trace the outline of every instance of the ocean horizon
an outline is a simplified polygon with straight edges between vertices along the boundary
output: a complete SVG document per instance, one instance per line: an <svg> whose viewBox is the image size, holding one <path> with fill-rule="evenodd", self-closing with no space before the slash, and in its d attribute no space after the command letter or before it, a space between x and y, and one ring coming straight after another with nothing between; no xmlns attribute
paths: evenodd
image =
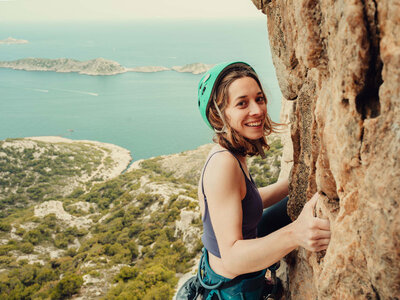
<svg viewBox="0 0 400 300"><path fill-rule="evenodd" d="M60 136L78 140L83 139L115 144L130 150L133 160L180 152L211 142L212 132L203 122L197 108L197 83L203 74L180 73L173 71L150 73L131 72L107 76L93 76L74 73L62 73L39 71L28 71L0 68L0 139L36 136ZM105 23L94 22L68 24L62 23L3 24L0 28L0 41L10 37L27 40L27 44L0 45L0 61L8 61L31 57L38 58L68 58L80 60L90 60L100 57L115 61L127 68L146 66L163 66L168 68L195 63L214 64L225 61L245 61L251 64L259 75L268 98L268 111L274 121L279 121L281 95L277 82L268 44L266 20L225 20L170 20Z"/></svg>

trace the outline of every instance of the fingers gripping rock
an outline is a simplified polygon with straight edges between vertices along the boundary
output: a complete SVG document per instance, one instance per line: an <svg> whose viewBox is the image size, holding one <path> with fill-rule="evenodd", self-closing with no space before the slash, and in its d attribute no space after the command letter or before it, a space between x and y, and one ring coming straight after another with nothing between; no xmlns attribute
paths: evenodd
<svg viewBox="0 0 400 300"><path fill-rule="evenodd" d="M314 211L323 196L322 196L317 193L306 203L296 222L296 225L298 241L299 245L310 251L314 252L324 250L328 247L330 238L330 222L328 218L320 217L316 217Z"/></svg>

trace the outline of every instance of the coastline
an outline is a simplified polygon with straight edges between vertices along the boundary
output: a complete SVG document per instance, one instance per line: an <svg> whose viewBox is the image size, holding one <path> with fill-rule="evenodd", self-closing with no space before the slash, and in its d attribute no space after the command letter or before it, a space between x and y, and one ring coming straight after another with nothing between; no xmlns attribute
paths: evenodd
<svg viewBox="0 0 400 300"><path fill-rule="evenodd" d="M104 162L99 166L94 174L89 177L95 178L99 174L101 174L104 180L107 180L115 177L123 173L129 166L133 159L129 150L114 144L101 142L97 141L87 140L74 140L62 137L54 136L35 136L33 137L26 137L21 140L30 140L43 142L50 143L77 143L88 144L94 147L103 151L105 157L109 156L113 162L112 167L106 168ZM83 180L88 180L91 178L86 178Z"/></svg>

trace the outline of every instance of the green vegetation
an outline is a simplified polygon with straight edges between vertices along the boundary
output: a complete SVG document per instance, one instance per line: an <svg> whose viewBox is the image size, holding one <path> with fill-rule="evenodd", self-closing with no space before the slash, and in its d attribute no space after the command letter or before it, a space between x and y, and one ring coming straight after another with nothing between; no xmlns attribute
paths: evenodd
<svg viewBox="0 0 400 300"><path fill-rule="evenodd" d="M249 170L257 186L260 187L275 183L278 178L280 170L280 158L282 151L283 146L278 138L270 143L270 149L266 153L266 159L262 159L261 157L255 157L249 164Z"/></svg>
<svg viewBox="0 0 400 300"><path fill-rule="evenodd" d="M68 186L69 182L67 179L74 177L77 179L85 173L89 175L94 171L101 162L103 155L102 151L85 144L63 143L51 144L38 141L32 142L32 147L20 148L12 143L23 139L9 139L5 141L0 141L0 167L1 171L0 186L0 218L15 212L18 207L23 207L33 201L38 202L45 200L52 196L57 198L61 196L64 187Z"/></svg>
<svg viewBox="0 0 400 300"><path fill-rule="evenodd" d="M10 271L1 276L0 295L11 294L15 299L30 298L45 298L58 299L67 298L77 292L83 283L81 274L89 273L95 270L107 269L118 264L126 265L113 277L117 285L111 289L107 295L108 299L122 299L127 293L137 295L137 299L167 299L172 297L177 280L175 273L186 272L191 265L190 261L197 252L189 253L183 243L180 234L176 235L174 227L183 208L193 206L190 200L177 199L179 195L175 195L166 201L160 194L144 192L131 193L141 185L136 185L141 176L150 176L157 182L169 183L175 185L176 180L172 175L158 174L148 169L144 169L124 174L112 180L94 185L87 194L77 189L67 198L60 198L65 204L80 201L96 203L101 215L106 216L101 223L97 222L88 231L60 224L54 215L48 215L42 219L32 218L35 228L23 229L15 223L15 214L2 219L4 232L9 232L12 228L9 222L13 220L22 237L22 241L0 246L1 265L16 265L11 252L36 254L35 245L46 245L65 250L65 256L45 262L44 270L51 270L47 277L37 278L39 270L38 266L29 264L17 265ZM82 246L78 249L67 249L75 239L79 239ZM96 264L95 269L82 267L86 263ZM149 209L154 205L159 207L153 212ZM29 280L22 280L21 274L25 274ZM91 232L91 238L86 238L87 232Z"/></svg>

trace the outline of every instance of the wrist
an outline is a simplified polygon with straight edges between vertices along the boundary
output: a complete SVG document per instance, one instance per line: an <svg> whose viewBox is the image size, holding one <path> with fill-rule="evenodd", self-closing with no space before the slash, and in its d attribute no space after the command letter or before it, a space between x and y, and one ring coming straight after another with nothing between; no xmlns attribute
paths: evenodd
<svg viewBox="0 0 400 300"><path fill-rule="evenodd" d="M300 244L298 235L297 224L298 223L297 220L294 221L286 226L290 243L290 245L294 248L296 248L301 245Z"/></svg>

